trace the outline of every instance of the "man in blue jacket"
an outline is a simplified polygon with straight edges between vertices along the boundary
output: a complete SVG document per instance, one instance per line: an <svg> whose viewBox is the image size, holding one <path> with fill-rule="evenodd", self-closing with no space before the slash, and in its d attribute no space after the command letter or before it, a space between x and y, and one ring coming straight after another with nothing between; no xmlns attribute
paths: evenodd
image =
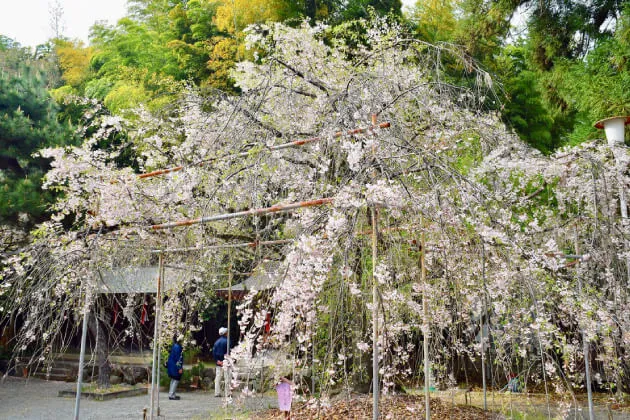
<svg viewBox="0 0 630 420"><path fill-rule="evenodd" d="M175 394L176 389L178 384L181 379L183 371L183 350L180 341L183 340L183 336L173 336L173 344L169 356L167 364L167 369L168 375L171 379L169 390L169 400L178 400L181 398Z"/></svg>
<svg viewBox="0 0 630 420"><path fill-rule="evenodd" d="M226 365L224 368L224 358L228 351L227 328L221 327L219 330L220 337L216 341L212 349L213 357L216 362L215 389L215 397L221 397L221 381L224 380L225 386L225 394L230 396L230 378L229 369Z"/></svg>

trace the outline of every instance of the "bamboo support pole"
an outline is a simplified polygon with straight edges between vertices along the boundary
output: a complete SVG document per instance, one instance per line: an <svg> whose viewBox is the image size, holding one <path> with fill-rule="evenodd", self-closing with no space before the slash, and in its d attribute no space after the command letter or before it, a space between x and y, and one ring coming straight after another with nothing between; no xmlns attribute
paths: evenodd
<svg viewBox="0 0 630 420"><path fill-rule="evenodd" d="M315 137L301 140L298 140L283 144L269 147L265 150L274 151L301 146L322 140L326 138L322 136ZM379 128L389 128L391 124L388 122L384 122L377 125L373 123L373 126L368 128L359 128L346 131L345 132L341 131L335 133L332 137L337 138L346 135L350 135L359 134ZM138 175L139 180L157 176L179 171L180 171L186 167L181 165L173 167L154 171ZM235 154L230 154L219 157L212 158L193 165L194 166L203 166L210 162L231 158L246 157L251 153L249 151Z"/></svg>
<svg viewBox="0 0 630 420"><path fill-rule="evenodd" d="M82 329L80 353L79 364L77 379L77 384L74 415L74 420L79 420L80 401L83 377L83 371L85 363L85 355L88 324L90 313L89 309L90 307L90 298L87 285L83 284L85 296L83 315ZM100 229L93 244L95 244L102 231ZM98 328L98 320L96 320L97 326Z"/></svg>
<svg viewBox="0 0 630 420"><path fill-rule="evenodd" d="M161 275L163 268L163 254L159 254L159 264L157 280L157 287L156 304L154 326L153 352L152 361L152 379L151 386L150 409L150 418L153 420L156 415L155 406L157 398L157 394L159 393L159 383L157 383L157 376L158 362L157 360L159 336L160 305L161 287Z"/></svg>
<svg viewBox="0 0 630 420"><path fill-rule="evenodd" d="M378 254L378 209L376 205L372 209L372 297L373 337L373 376L372 380L373 384L373 420L377 420L379 417L379 364L378 339L379 334L378 323L378 297L377 280L375 276ZM375 126L377 122L377 115L372 113L371 118L372 125ZM374 144L372 147L372 157L374 162L376 162L376 149ZM375 169L372 174L373 180L378 177Z"/></svg>
<svg viewBox="0 0 630 420"><path fill-rule="evenodd" d="M595 420L594 412L592 389L591 383L590 362L590 352L589 343L584 329L582 328L583 351L584 355L585 370L585 374L587 393L589 420ZM576 266L576 274L578 285L578 295L581 296L582 290L582 281ZM579 256L579 244L577 224L575 225L575 251Z"/></svg>
<svg viewBox="0 0 630 420"><path fill-rule="evenodd" d="M485 280L485 247L482 239L481 246L482 244L482 267L483 297L483 313L480 320L481 324L480 334L481 348L482 377L484 411L487 411L487 395L486 372L485 350L486 342L485 344L484 325L483 321L485 314L487 317L487 305L485 293L486 289Z"/></svg>
<svg viewBox="0 0 630 420"><path fill-rule="evenodd" d="M159 278L160 286L158 294L159 298L159 302L160 316L163 309L163 299L162 294L164 290L165 272L165 265L163 262L159 271ZM161 371L160 367L161 365L161 353L158 348L158 353L157 376L156 381L158 390L157 395L157 416L160 417L160 405L159 392ZM158 329L158 339L159 337L159 331ZM155 317L159 320L161 318Z"/></svg>
<svg viewBox="0 0 630 420"><path fill-rule="evenodd" d="M228 343L227 348L227 354L229 357L230 351L230 332L231 312L232 290L232 283L233 279L232 270L232 265L231 263L229 269L228 284L228 299L227 322L227 339Z"/></svg>
<svg viewBox="0 0 630 420"><path fill-rule="evenodd" d="M619 196L619 203L621 215L621 229L624 235L627 235L627 232L630 221L628 217L628 207L626 195L626 189L624 181L624 170L620 169L617 169L617 177ZM626 160L623 157L625 146L619 145L610 147L612 151L616 164L619 165ZM630 245L627 238L623 241L624 250L626 251L625 263L626 261L626 278L627 284L630 284L630 253L628 252L630 249ZM622 396L622 388L621 384L623 380L618 370L617 375L617 392L618 396Z"/></svg>
<svg viewBox="0 0 630 420"><path fill-rule="evenodd" d="M231 244L227 244L211 245L200 247L169 248L162 250L151 250L151 253L171 253L180 252L201 251L217 249L221 249L236 248L245 247L256 248L260 246L272 245L276 245L287 244L295 241L291 239L287 239L285 240L257 241L241 243Z"/></svg>
<svg viewBox="0 0 630 420"><path fill-rule="evenodd" d="M430 398L429 394L430 388L430 369L429 346L429 340L430 330L428 304L426 277L425 250L425 235L424 222L421 237L420 263L421 265L421 279L424 290L423 291L422 305L423 307L423 342L424 364L424 376L425 410L425 416L426 420L430 420Z"/></svg>
<svg viewBox="0 0 630 420"><path fill-rule="evenodd" d="M311 340L312 344L311 359L311 397L315 397L315 371L316 349L316 337L314 325L316 323L312 323L310 329L311 327Z"/></svg>
<svg viewBox="0 0 630 420"><path fill-rule="evenodd" d="M373 420L377 420L379 417L379 368L378 335L378 300L377 281L375 276L375 272L377 261L377 246L378 230L377 226L378 220L378 211L376 206L372 208L372 294L372 306L373 328L373 376L372 380L373 384Z"/></svg>
<svg viewBox="0 0 630 420"><path fill-rule="evenodd" d="M228 297L227 320L227 347L226 354L229 359L230 353L230 344L231 346L230 335L231 312L232 290L232 265L231 262L229 267L228 286ZM226 403L231 395L231 369L231 362L232 361L228 360L227 366L223 365L223 369L227 369L227 381L225 381L225 392L224 392Z"/></svg>
<svg viewBox="0 0 630 420"><path fill-rule="evenodd" d="M624 175L622 170L618 170L617 173L618 180L619 200L621 216L621 222L622 232L625 232L628 227L629 222L628 213L628 209L626 197L625 187L623 179ZM623 156L623 151L626 147L618 147L615 146L611 147L615 161L617 165L624 161ZM630 284L630 256L626 256L626 268L627 280ZM627 251L630 247L626 239L624 242L624 247Z"/></svg>
<svg viewBox="0 0 630 420"><path fill-rule="evenodd" d="M89 307L89 300L87 290L85 287L85 300L83 312L82 332L81 339L80 355L78 372L74 414L74 420L79 420L80 399L82 386L84 363L85 363L85 352L87 332L88 327Z"/></svg>
<svg viewBox="0 0 630 420"><path fill-rule="evenodd" d="M280 213L302 208L317 206L332 203L333 199L331 198L324 198L313 200L294 203L275 205L271 207L254 209L239 212L219 214L220 215L209 216L193 219L189 219L150 226L152 230L157 230L183 226L187 226L195 224L201 224L216 221L225 220L255 215L259 215L277 212Z"/></svg>

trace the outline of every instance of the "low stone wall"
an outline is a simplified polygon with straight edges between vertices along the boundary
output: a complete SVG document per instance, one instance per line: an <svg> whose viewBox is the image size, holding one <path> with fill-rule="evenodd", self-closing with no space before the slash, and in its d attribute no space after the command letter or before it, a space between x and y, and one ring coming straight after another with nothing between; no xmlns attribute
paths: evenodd
<svg viewBox="0 0 630 420"><path fill-rule="evenodd" d="M147 389L143 387L144 388L138 388L126 390L122 390L109 392L81 392L81 398L94 399L92 400L103 401L112 400L112 399L142 395L147 393ZM61 390L58 394L59 397L69 397L73 398L76 397L76 390Z"/></svg>

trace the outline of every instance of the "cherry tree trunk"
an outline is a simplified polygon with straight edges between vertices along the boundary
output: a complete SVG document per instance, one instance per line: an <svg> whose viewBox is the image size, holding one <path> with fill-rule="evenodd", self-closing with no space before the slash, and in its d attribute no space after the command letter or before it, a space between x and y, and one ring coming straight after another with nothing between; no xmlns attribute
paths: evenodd
<svg viewBox="0 0 630 420"><path fill-rule="evenodd" d="M108 338L105 326L103 322L104 316L104 308L101 303L99 312L94 314L97 315L89 318L89 329L96 342L96 363L98 367L98 373L97 384L99 388L107 388L111 387L110 380L111 367L108 359Z"/></svg>

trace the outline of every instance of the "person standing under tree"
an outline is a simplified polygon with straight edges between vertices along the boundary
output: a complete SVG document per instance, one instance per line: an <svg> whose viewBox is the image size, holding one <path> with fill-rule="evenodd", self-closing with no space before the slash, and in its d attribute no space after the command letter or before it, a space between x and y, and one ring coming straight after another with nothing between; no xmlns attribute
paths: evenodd
<svg viewBox="0 0 630 420"><path fill-rule="evenodd" d="M285 419L291 419L292 389L295 385L291 380L283 376L279 380L275 387L278 395L278 400L279 410L284 413Z"/></svg>
<svg viewBox="0 0 630 420"><path fill-rule="evenodd" d="M181 379L183 371L183 350L180 343L183 339L183 335L173 336L173 345L172 345L167 363L167 368L168 376L171 378L169 390L169 400L178 400L181 398L175 394L176 389L178 384Z"/></svg>
<svg viewBox="0 0 630 420"><path fill-rule="evenodd" d="M224 367L224 358L228 351L227 328L221 327L219 330L220 337L216 340L212 351L214 359L216 363L215 388L215 397L221 397L221 382L223 378L224 383L225 395L229 396L231 394L230 389L230 379L229 370L227 366Z"/></svg>

